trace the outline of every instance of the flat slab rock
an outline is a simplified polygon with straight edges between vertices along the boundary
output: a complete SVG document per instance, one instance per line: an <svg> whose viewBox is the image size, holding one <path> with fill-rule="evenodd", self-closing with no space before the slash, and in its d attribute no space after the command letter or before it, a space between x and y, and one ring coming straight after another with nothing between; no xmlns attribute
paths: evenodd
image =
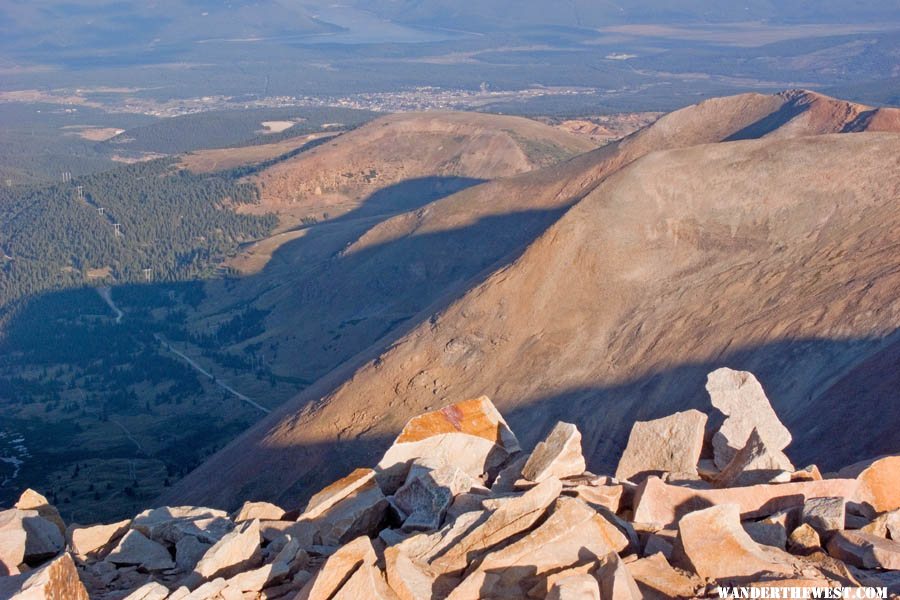
<svg viewBox="0 0 900 600"><path fill-rule="evenodd" d="M130 530L119 542L117 546L106 556L105 561L118 565L137 565L151 571L156 571L170 569L176 566L167 549L160 544L151 540L137 530Z"/></svg>
<svg viewBox="0 0 900 600"><path fill-rule="evenodd" d="M361 535L376 535L389 504L376 481L374 471L370 469L357 469L348 476L336 482L312 498L305 512L299 517L297 525L309 525L312 529L311 535L314 543L329 546L337 546Z"/></svg>
<svg viewBox="0 0 900 600"><path fill-rule="evenodd" d="M842 531L833 535L827 545L828 552L832 556L847 563L861 568L874 569L900 570L900 543L893 541L868 533L857 531Z"/></svg>
<svg viewBox="0 0 900 600"><path fill-rule="evenodd" d="M739 450L745 446L751 432L755 428L768 447L781 451L793 440L789 430L781 423L767 398L761 385L752 373L723 368L711 372L708 376L706 387L711 399L712 405L726 415L725 421L712 438L715 464L720 469L725 468Z"/></svg>
<svg viewBox="0 0 900 600"><path fill-rule="evenodd" d="M551 508L545 521L520 539L505 547L488 554L473 573L468 576L461 586L477 587L481 592L493 597L522 597L549 574L583 562L589 559L600 560L621 551L628 546L628 540L616 527L580 500L567 497L559 497Z"/></svg>
<svg viewBox="0 0 900 600"><path fill-rule="evenodd" d="M635 423L631 431L627 446L619 462L615 475L616 479L638 482L650 475L660 475L665 472L697 475L697 467L702 449L707 416L702 412L695 410L689 410L658 419Z"/></svg>
<svg viewBox="0 0 900 600"><path fill-rule="evenodd" d="M634 522L663 526L673 524L688 513L706 507L727 504L736 504L742 519L761 518L792 507L801 506L809 498L837 496L852 501L857 498L859 483L852 479L836 479L817 481L804 481L779 484L765 484L736 488L714 489L702 489L668 484L655 477L649 477L637 490L634 503L635 507Z"/></svg>
<svg viewBox="0 0 900 600"><path fill-rule="evenodd" d="M543 481L551 477L561 478L572 477L582 474L587 469L581 446L581 435L577 428L574 424L558 422L545 439L538 443L522 469L522 476L529 481L538 482Z"/></svg>
<svg viewBox="0 0 900 600"><path fill-rule="evenodd" d="M81 527L72 527L68 533L70 547L77 555L84 556L96 552L125 535L131 523L130 518L115 523Z"/></svg>
<svg viewBox="0 0 900 600"><path fill-rule="evenodd" d="M679 539L684 552L697 574L704 578L714 580L737 577L751 577L766 573L773 573L785 575L794 574L792 565L775 561L745 532L741 525L739 507L734 504L725 504L693 512L683 517L679 522Z"/></svg>

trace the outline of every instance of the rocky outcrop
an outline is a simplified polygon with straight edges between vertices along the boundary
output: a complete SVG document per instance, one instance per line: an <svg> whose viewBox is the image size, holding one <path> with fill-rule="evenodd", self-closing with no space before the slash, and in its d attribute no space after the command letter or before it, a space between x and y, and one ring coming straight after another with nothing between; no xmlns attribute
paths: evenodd
<svg viewBox="0 0 900 600"><path fill-rule="evenodd" d="M712 438L715 463L721 469L725 468L737 452L746 445L751 433L755 429L768 447L775 450L783 450L792 440L791 434L778 418L765 395L762 386L751 373L722 368L709 374L706 386L713 406L726 415L725 421Z"/></svg>
<svg viewBox="0 0 900 600"><path fill-rule="evenodd" d="M879 585L897 594L900 582L885 573L900 568L900 513L894 507L894 457L883 457L857 465L838 476L822 478L815 465L796 472L781 450L785 437L771 407L749 415L737 407L735 397L759 409L765 399L752 375L726 371L711 375L713 400L727 415L720 438L734 451L723 469L697 465L716 448L703 446L706 415L694 410L635 425L615 477L587 473L577 426L561 422L529 453L524 453L501 416L486 397L464 402L412 419L375 469L360 468L313 495L304 510L251 501L233 513L201 507L164 507L145 511L133 519L105 525L68 527L67 551L47 543L51 531L60 534L48 506L0 511L0 560L10 576L0 578L1 598L95 598L102 600L324 600L367 598L391 600L559 599L590 598L687 598L708 596L715 585L840 586ZM26 527L27 518L40 518L41 528ZM44 549L29 555L27 547Z"/></svg>
<svg viewBox="0 0 900 600"><path fill-rule="evenodd" d="M586 466L581 447L581 434L573 424L561 422L557 424L544 440L537 445L522 468L522 476L529 481L540 482L552 477L561 478L581 475L586 470Z"/></svg>
<svg viewBox="0 0 900 600"><path fill-rule="evenodd" d="M63 554L32 572L16 576L0 577L0 598L12 600L89 600L88 592L80 579L74 562L69 554Z"/></svg>
<svg viewBox="0 0 900 600"><path fill-rule="evenodd" d="M708 416L696 410L689 410L651 421L634 423L627 446L619 462L615 478L636 481L642 480L649 475L660 475L664 473L672 473L697 478L697 467L703 446L704 430Z"/></svg>

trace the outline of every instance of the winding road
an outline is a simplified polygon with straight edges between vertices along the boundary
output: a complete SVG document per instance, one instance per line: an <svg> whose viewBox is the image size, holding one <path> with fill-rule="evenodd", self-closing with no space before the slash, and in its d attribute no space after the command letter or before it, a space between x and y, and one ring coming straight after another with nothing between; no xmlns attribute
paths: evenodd
<svg viewBox="0 0 900 600"><path fill-rule="evenodd" d="M240 400L244 402L266 414L270 414L271 410L261 405L245 395L241 393L203 368L191 358L182 352L173 347L168 341L159 334L153 334L155 339L161 343L164 347L181 358L191 367L208 378L216 385L233 395ZM125 313L117 306L113 300L110 287L106 286L95 288L100 296L113 311L116 315L115 321L117 324L121 323ZM121 424L117 423L136 445L140 448L140 444L133 438Z"/></svg>
<svg viewBox="0 0 900 600"><path fill-rule="evenodd" d="M154 337L167 349L180 357L198 372L209 378L212 382L233 395L242 401L267 414L272 411L254 401L245 395L239 392L203 368L191 358L182 352L173 347L165 338L158 334L154 334Z"/></svg>
<svg viewBox="0 0 900 600"><path fill-rule="evenodd" d="M103 286L101 287L95 288L97 292L110 308L116 313L115 321L118 325L122 321L124 314L113 301L110 286Z"/></svg>

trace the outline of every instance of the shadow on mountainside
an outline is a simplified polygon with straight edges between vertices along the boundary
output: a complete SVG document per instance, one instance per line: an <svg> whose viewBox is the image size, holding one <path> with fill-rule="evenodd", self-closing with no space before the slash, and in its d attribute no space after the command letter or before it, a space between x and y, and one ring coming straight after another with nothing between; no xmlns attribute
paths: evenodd
<svg viewBox="0 0 900 600"><path fill-rule="evenodd" d="M235 293L229 310L239 310L251 303L268 311L265 339L278 340L278 357L267 357L282 368L281 373L313 382L436 303L441 306L461 295L495 270L509 263L569 207L541 210L525 210L481 218L453 228L436 231L404 233L387 240L375 240L344 251L374 226L403 211L377 214L388 206L397 208L400 201L407 208L427 202L410 202L407 191L426 185L434 192L440 187L441 194L472 185L475 180L456 178L430 178L405 182L380 191L358 209L332 221L308 227L306 235L279 246L261 272L221 282L225 294Z"/></svg>
<svg viewBox="0 0 900 600"><path fill-rule="evenodd" d="M413 201L398 191L430 188L430 198L470 185L476 181L457 178L427 178L380 191L374 205L342 217L338 227L331 222L312 226L308 235L284 245L261 273L213 282L207 285L230 296L223 311L242 311L258 298L264 310L280 307L287 314L271 314L277 334L286 336L292 380L315 381L375 344L380 350L397 340L408 330L483 280L489 273L513 260L526 245L556 219L565 209L523 211L480 219L451 229L415 234L372 244L347 253L340 252L363 232L395 213L379 215L379 209L427 203L421 199ZM122 323L115 323L111 311L91 288L46 292L29 303L8 325L35 355L22 358L17 348L5 347L9 359L32 361L24 369L62 380L65 390L85 379L68 382L73 364L97 388L116 393L120 405L113 406L89 389L78 396L84 406L46 430L56 441L47 445L43 433L28 445L40 452L28 462L16 485L43 486L46 473L89 460L148 459L181 464L180 455L235 437L236 431L208 421L201 410L189 423L180 423L150 398L147 404L130 397L130 370L154 372L166 382L177 375L170 369L157 369L147 359L158 345L152 338L156 332L175 342L184 339L176 321L154 320L153 311L163 306L179 313L178 304L197 306L200 282L117 285L112 292L126 313ZM173 440L163 451L144 458L128 440L109 439L107 418L147 416L148 427ZM103 443L95 448L72 440L101 438ZM366 446L355 459L366 463L371 454ZM242 340L238 340L233 354L242 357ZM268 294L282 295L278 302L267 303ZM35 401L53 404L38 391ZM226 349L218 345L211 350L218 353ZM163 351L164 359L179 361ZM11 397L0 387L0 396Z"/></svg>
<svg viewBox="0 0 900 600"><path fill-rule="evenodd" d="M710 415L709 429L719 426L721 417L711 405L705 387L707 373L723 365L756 373L776 411L792 433L793 441L786 451L798 468L815 462L825 473L874 456L900 452L900 409L900 329L887 337L843 340L802 339L778 341L723 354L714 360L649 370L644 375L619 385L588 387L561 392L516 405L515 399L500 397L493 398L527 452L544 437L558 420L576 423L583 435L583 449L590 472L613 474L634 422L662 417L693 407ZM302 507L312 494L356 468L374 467L398 432L388 435L370 433L313 444L277 448L258 443L243 451L253 455L253 464L266 466L266 471L286 474L279 482L269 479L247 480L240 489L208 491L203 498L188 496L182 499L191 503L205 503L224 508L234 508L245 500L269 500L290 509ZM303 465L301 475L289 481L298 466Z"/></svg>

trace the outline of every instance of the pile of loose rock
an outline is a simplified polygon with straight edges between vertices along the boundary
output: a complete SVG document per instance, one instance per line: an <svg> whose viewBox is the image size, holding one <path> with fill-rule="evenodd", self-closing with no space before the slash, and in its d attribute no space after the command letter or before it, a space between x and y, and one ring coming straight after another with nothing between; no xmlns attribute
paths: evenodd
<svg viewBox="0 0 900 600"><path fill-rule="evenodd" d="M412 600L519 599L716 597L716 585L800 587L878 587L900 592L900 456L880 457L825 476L814 466L797 469L783 452L791 440L752 374L721 369L710 374L707 386L713 405L726 419L710 437L705 413L692 410L635 425L614 477L587 473L578 428L559 422L530 454L524 452L503 418L486 397L465 401L412 419L374 469L359 469L315 494L302 512L287 512L269 503L249 502L233 514L198 506L149 509L130 520L104 525L66 527L56 510L41 495L27 490L14 508L0 512L0 574L0 598L171 600L228 600L261 599L330 600L367 598Z"/></svg>

